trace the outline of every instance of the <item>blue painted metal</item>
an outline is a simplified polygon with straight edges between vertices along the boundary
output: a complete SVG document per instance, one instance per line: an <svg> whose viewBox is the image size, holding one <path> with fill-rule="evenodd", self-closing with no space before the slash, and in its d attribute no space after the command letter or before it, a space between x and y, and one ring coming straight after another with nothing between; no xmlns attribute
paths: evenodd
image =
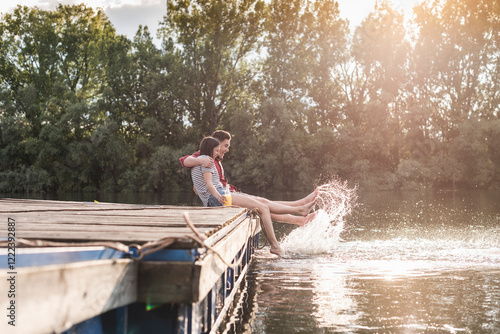
<svg viewBox="0 0 500 334"><path fill-rule="evenodd" d="M118 259L126 256L126 253L112 249L103 247L66 248L32 248L16 249L16 268L23 267L42 266L46 265L61 264L86 261L105 259ZM3 248L0 248L0 268L7 268L8 263L7 258L7 249Z"/></svg>
<svg viewBox="0 0 500 334"><path fill-rule="evenodd" d="M106 259L117 259L129 257L134 258L138 257L137 249L132 247L129 254L114 249L103 247L56 247L52 248L18 248L16 254L16 267L29 267L79 262ZM193 263L199 258L200 254L196 249L164 249L151 254L146 255L143 259L145 261L180 261ZM8 268L8 259L7 248L0 248L0 268L4 269Z"/></svg>
<svg viewBox="0 0 500 334"><path fill-rule="evenodd" d="M115 310L116 316L116 334L127 334L128 332L128 320L127 322L128 316L128 308L126 305Z"/></svg>
<svg viewBox="0 0 500 334"><path fill-rule="evenodd" d="M196 249L163 249L147 255L142 259L145 261L176 261L189 262L193 263L199 258L200 254Z"/></svg>
<svg viewBox="0 0 500 334"><path fill-rule="evenodd" d="M103 334L101 318L102 317L98 316L75 325L68 330L64 332L61 333L64 334L91 334L89 333L96 334Z"/></svg>
<svg viewBox="0 0 500 334"><path fill-rule="evenodd" d="M232 268L228 268L227 271L227 277L226 290L232 291L233 287L234 289L235 280L234 271Z"/></svg>

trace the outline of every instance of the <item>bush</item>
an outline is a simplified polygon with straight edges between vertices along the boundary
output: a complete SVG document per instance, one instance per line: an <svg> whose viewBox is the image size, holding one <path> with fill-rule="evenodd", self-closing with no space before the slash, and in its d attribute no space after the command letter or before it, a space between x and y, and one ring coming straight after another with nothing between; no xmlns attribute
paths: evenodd
<svg viewBox="0 0 500 334"><path fill-rule="evenodd" d="M0 192L6 193L25 192L45 192L51 190L53 184L49 173L43 169L39 169L33 166L27 167L23 166L17 171L0 172Z"/></svg>

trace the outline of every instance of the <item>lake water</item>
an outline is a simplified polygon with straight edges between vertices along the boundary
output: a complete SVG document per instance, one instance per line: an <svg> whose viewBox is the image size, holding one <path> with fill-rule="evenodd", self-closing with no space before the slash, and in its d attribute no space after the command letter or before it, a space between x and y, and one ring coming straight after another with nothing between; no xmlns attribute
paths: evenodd
<svg viewBox="0 0 500 334"><path fill-rule="evenodd" d="M305 250L280 258L270 255L267 247L259 250L240 298L240 303L226 328L227 332L248 333L500 333L500 194L489 192L379 193L358 193L358 204L349 216L345 217L341 234L328 250L312 253ZM294 246L293 242L309 244L308 234L286 224L277 224L277 233L283 238L293 233L303 237L287 244L287 249Z"/></svg>
<svg viewBox="0 0 500 334"><path fill-rule="evenodd" d="M276 234L284 243L288 253L283 259L270 255L268 244L258 250L230 320L223 331L230 333L492 333L500 333L500 192L473 191L469 192L397 192L357 193L357 201L350 214L325 223L335 225L327 236L324 232L325 221L318 221L308 230L285 224L276 224ZM160 195L143 194L101 195L58 195L56 199L154 204L199 204L191 193ZM294 199L300 197L293 194L267 194L274 199ZM39 196L48 199L55 197Z"/></svg>

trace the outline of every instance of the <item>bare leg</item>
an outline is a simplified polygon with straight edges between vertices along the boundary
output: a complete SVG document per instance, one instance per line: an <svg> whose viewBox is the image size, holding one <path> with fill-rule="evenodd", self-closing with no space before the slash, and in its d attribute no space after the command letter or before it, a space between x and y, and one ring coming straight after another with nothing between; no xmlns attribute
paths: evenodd
<svg viewBox="0 0 500 334"><path fill-rule="evenodd" d="M315 203L314 201L305 204L300 206L292 206L286 205L263 198L245 194L240 192L239 195L244 196L248 198L259 202L268 207L273 214L291 214L303 216L307 216L310 210Z"/></svg>
<svg viewBox="0 0 500 334"><path fill-rule="evenodd" d="M300 206L305 205L313 201L315 201L318 195L318 189L317 187L314 191L307 196L301 199L293 201L275 201L278 203L286 205L295 206Z"/></svg>
<svg viewBox="0 0 500 334"><path fill-rule="evenodd" d="M283 223L294 224L294 225L303 226L313 220L316 215L316 212L313 212L304 217L305 216L298 216L287 214L275 214L271 213L271 217L273 221L275 221Z"/></svg>
<svg viewBox="0 0 500 334"><path fill-rule="evenodd" d="M244 207L250 209L257 209L262 220L264 227L266 236L269 241L271 245L271 253L281 256L285 254L281 249L275 235L272 223L270 211L269 207L262 203L249 196L244 195L239 193L233 193L232 196L232 204L237 206Z"/></svg>
<svg viewBox="0 0 500 334"><path fill-rule="evenodd" d="M318 192L318 188L317 187L314 191L307 196L301 199L293 201L271 201L263 197L251 195L247 195L253 197L257 200L261 201L264 203L272 202L284 205L291 206L302 206L307 204L315 200L317 196Z"/></svg>

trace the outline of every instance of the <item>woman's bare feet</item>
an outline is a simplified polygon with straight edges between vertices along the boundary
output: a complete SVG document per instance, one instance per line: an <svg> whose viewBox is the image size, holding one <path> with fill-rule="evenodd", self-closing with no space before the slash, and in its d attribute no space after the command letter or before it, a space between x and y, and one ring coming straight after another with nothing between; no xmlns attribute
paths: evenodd
<svg viewBox="0 0 500 334"><path fill-rule="evenodd" d="M317 214L317 212L312 212L314 213L311 213L306 216L301 216L287 215L287 220L284 222L287 223L297 225L302 227L303 226L304 226L313 220Z"/></svg>
<svg viewBox="0 0 500 334"><path fill-rule="evenodd" d="M314 212L309 214L305 217L304 218L304 223L300 226L303 226L309 223L316 217L317 213L318 212Z"/></svg>

